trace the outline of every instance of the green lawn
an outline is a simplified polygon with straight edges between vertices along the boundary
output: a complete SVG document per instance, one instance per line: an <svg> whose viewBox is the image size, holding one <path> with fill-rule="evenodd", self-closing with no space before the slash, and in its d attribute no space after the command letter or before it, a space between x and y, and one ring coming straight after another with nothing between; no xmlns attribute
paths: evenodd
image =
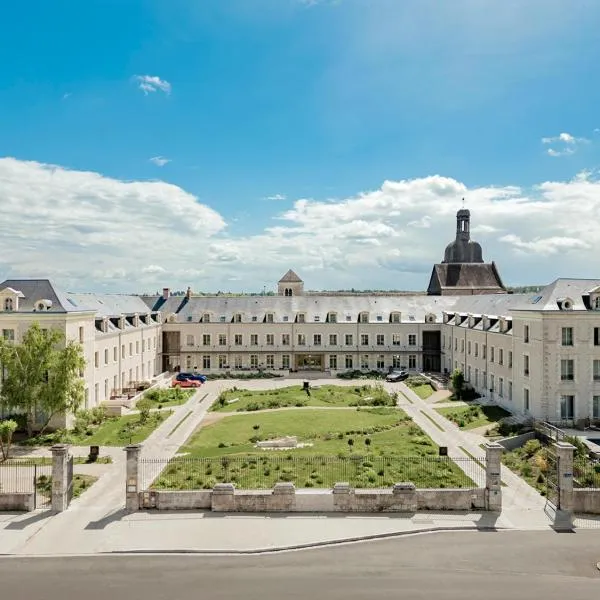
<svg viewBox="0 0 600 600"><path fill-rule="evenodd" d="M167 388L159 388L146 391L143 396L144 399L151 400L156 407L169 407L178 406L187 402L192 395L198 390L194 389Z"/></svg>
<svg viewBox="0 0 600 600"><path fill-rule="evenodd" d="M256 411L275 408L315 406L324 407L346 407L374 405L379 406L395 406L396 398L387 393L380 385L342 386L328 385L310 389L310 396L299 386L293 386L271 390L259 391L239 389L235 388L222 392L211 408L214 411L225 412Z"/></svg>
<svg viewBox="0 0 600 600"><path fill-rule="evenodd" d="M209 488L219 481L232 481L242 488L270 488L278 481L292 481L299 487L330 487L337 482L347 481L358 487L390 486L399 481L412 481L420 487L468 487L474 485L452 460L438 457L438 447L400 409L384 407L349 410L297 410L261 412L249 415L232 415L196 431L179 451L185 456L171 460L153 486L158 489L188 489ZM285 436L297 436L299 442L313 445L291 450L261 450L254 447L257 439L267 440Z"/></svg>
<svg viewBox="0 0 600 600"><path fill-rule="evenodd" d="M467 430L493 424L510 415L509 412L497 406L485 406L474 405L468 406L438 408L434 409L443 416L456 424L461 428Z"/></svg>
<svg viewBox="0 0 600 600"><path fill-rule="evenodd" d="M73 497L74 499L79 497L97 481L98 477L82 474L73 474ZM42 475L37 479L36 484L37 491L50 497L52 490L52 477Z"/></svg>
<svg viewBox="0 0 600 600"><path fill-rule="evenodd" d="M24 465L31 466L41 466L52 465L53 461L52 457L26 457L22 458L12 458L8 461L0 461L0 466L20 466ZM73 461L75 465L82 464L112 464L112 457L108 456L99 456L94 463L90 463L87 457L81 456L76 456Z"/></svg>
<svg viewBox="0 0 600 600"><path fill-rule="evenodd" d="M434 392L433 388L428 384L421 384L423 385L409 386L411 390L417 394L421 399L428 399Z"/></svg>

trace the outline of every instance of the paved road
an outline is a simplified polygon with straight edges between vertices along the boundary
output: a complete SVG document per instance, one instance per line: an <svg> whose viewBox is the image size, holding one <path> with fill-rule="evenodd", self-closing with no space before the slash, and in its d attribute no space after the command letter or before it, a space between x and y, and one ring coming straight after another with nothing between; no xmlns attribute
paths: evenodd
<svg viewBox="0 0 600 600"><path fill-rule="evenodd" d="M369 600L402 598L448 600L494 600L543 598L547 600L582 599L597 597L600 581L600 573L595 566L600 557L600 537L594 532L574 534L558 534L550 532L512 532L508 533L462 533L438 534L262 556L117 556L60 559L0 558L0 577L2 597L53 600L62 600L67 597L84 597L88 600L154 600L194 598L213 599L275 600L286 599Z"/></svg>

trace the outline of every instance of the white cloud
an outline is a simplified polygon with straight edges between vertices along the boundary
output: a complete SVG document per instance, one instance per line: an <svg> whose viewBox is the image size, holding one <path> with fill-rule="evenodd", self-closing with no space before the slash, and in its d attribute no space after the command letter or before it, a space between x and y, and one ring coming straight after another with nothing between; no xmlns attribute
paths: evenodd
<svg viewBox="0 0 600 600"><path fill-rule="evenodd" d="M265 200L274 201L282 201L287 199L287 196L282 194L275 194L265 198Z"/></svg>
<svg viewBox="0 0 600 600"><path fill-rule="evenodd" d="M48 277L73 290L153 291L165 285L182 290L189 285L198 290L244 290L271 289L289 267L305 277L309 289L372 288L425 289L433 263L441 261L446 244L455 238L455 215L465 197L465 206L471 210L473 238L482 244L485 260L495 260L506 284L547 282L558 276L600 276L600 256L595 250L600 233L600 181L591 172L582 172L569 181L544 182L528 190L514 186L469 188L455 179L436 175L419 179L384 182L380 188L339 200L297 199L289 209L280 210L275 203L273 217L261 227L248 216L246 230L256 233L229 234L222 216L179 187L164 182L120 181L91 172L73 171L61 167L7 158L0 160L0 271L7 277Z"/></svg>
<svg viewBox="0 0 600 600"><path fill-rule="evenodd" d="M62 97L63 100L66 100L72 96L72 93L68 92L66 93L64 93Z"/></svg>
<svg viewBox="0 0 600 600"><path fill-rule="evenodd" d="M173 161L170 159L166 158L162 156L155 156L151 158L150 157L149 162L151 162L157 166L162 167Z"/></svg>
<svg viewBox="0 0 600 600"><path fill-rule="evenodd" d="M167 94L167 95L171 93L171 85L168 81L164 80L157 76L143 75L137 75L133 78L138 84L139 89L143 91L145 95L159 90Z"/></svg>
<svg viewBox="0 0 600 600"><path fill-rule="evenodd" d="M541 141L543 145L553 144L554 147L547 149L547 155L554 157L558 157L571 155L575 153L579 145L590 141L582 137L578 138L569 133L563 132L558 135L553 137L543 137Z"/></svg>

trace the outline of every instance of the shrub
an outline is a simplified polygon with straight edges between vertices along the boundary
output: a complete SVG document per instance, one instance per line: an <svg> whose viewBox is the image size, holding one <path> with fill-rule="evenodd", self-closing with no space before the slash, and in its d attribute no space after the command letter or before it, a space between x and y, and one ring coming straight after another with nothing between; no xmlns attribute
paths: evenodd
<svg viewBox="0 0 600 600"><path fill-rule="evenodd" d="M526 442L523 447L523 451L528 458L532 457L542 448L540 441L536 439L533 439Z"/></svg>
<svg viewBox="0 0 600 600"><path fill-rule="evenodd" d="M256 430L260 429L260 424L254 424L253 427L254 430Z"/></svg>
<svg viewBox="0 0 600 600"><path fill-rule="evenodd" d="M136 407L139 411L139 419L140 423L145 423L148 421L152 407L152 402L146 398L142 398L142 399L138 401Z"/></svg>
<svg viewBox="0 0 600 600"><path fill-rule="evenodd" d="M260 410L260 405L256 402L253 401L248 404L246 408L247 411L256 411Z"/></svg>
<svg viewBox="0 0 600 600"><path fill-rule="evenodd" d="M0 421L0 449L3 460L7 460L9 457L13 434L17 430L18 426L17 421L10 419Z"/></svg>
<svg viewBox="0 0 600 600"><path fill-rule="evenodd" d="M351 438L349 438L347 442L350 447L352 447L354 444L354 440Z"/></svg>

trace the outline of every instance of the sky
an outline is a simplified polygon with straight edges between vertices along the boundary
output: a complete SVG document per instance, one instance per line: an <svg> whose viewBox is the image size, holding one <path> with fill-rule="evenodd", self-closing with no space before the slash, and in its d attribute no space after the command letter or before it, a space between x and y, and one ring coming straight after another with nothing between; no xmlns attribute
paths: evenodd
<svg viewBox="0 0 600 600"><path fill-rule="evenodd" d="M507 286L546 284L558 277L600 277L600 78L600 2L594 0L171 0L33 0L6 3L0 23L0 278L48 277L68 291L153 292L163 288L242 292L271 290L290 267L304 279L306 289L426 289L432 266L455 236L455 214L463 205L471 211L472 238L482 243L485 261L495 261Z"/></svg>

